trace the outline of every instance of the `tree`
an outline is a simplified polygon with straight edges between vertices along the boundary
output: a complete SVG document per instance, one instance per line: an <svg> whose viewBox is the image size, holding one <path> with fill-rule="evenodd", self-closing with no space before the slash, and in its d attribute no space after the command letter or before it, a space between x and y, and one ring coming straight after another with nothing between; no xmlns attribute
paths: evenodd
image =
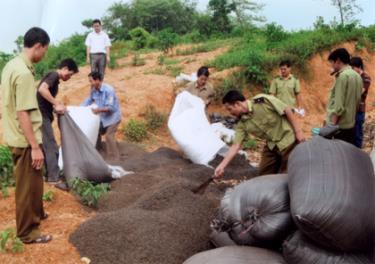
<svg viewBox="0 0 375 264"><path fill-rule="evenodd" d="M358 0L331 0L331 4L337 8L340 14L341 27L345 25L345 23L349 23L354 22L354 15L358 13L363 11L363 9L355 2Z"/></svg>
<svg viewBox="0 0 375 264"><path fill-rule="evenodd" d="M231 22L230 21L229 16L232 11L234 11L235 7L232 1L226 0L210 0L208 5L208 9L213 13L212 16L212 20L215 25L216 25L216 29L220 32L229 32L232 28Z"/></svg>
<svg viewBox="0 0 375 264"><path fill-rule="evenodd" d="M92 27L92 25L93 19L85 19L85 20L81 22L82 26L87 27L85 28L91 29Z"/></svg>
<svg viewBox="0 0 375 264"><path fill-rule="evenodd" d="M170 29L163 29L163 30L159 32L158 37L159 47L163 52L167 54L178 42L178 35L175 33Z"/></svg>
<svg viewBox="0 0 375 264"><path fill-rule="evenodd" d="M265 22L266 20L264 16L260 16L254 15L259 12L264 8L264 4L258 4L251 0L232 0L232 2L233 10L236 16L238 22L241 26L245 26L251 24L253 23L251 22Z"/></svg>

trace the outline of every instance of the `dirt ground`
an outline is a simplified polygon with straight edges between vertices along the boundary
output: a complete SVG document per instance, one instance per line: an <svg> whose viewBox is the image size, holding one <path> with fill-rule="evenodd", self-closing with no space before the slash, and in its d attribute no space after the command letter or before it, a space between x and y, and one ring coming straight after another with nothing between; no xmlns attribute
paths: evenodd
<svg viewBox="0 0 375 264"><path fill-rule="evenodd" d="M173 83L174 77L165 75L149 74L151 70L158 68L157 58L161 54L156 52L143 55L146 60L146 65L137 67L130 66L132 55L118 61L123 67L107 71L105 82L115 86L121 102L123 114L123 125L131 118L142 118L142 114L147 105L153 105L162 112L169 113L174 100ZM85 210L72 195L52 188L56 199L50 203L45 203L47 212L51 215L49 219L42 223L42 232L54 234L54 242L44 245L29 245L25 247L25 252L21 254L0 254L0 263L65 263L69 264L82 263L79 254L68 241L68 237L80 224L93 217L96 213ZM329 89L334 79L329 75L330 67L327 61L328 52L324 52L313 57L309 63L310 77L301 81L302 87L302 95L305 101L306 117L301 119L306 136L310 136L311 128L321 126L324 116ZM80 72L68 82L61 85L60 99L70 105L79 105L89 93L89 87L87 79L89 67L80 67ZM188 73L195 72L197 68L216 56L228 49L224 47L210 52L195 54L188 56L176 56L172 58L181 60L180 64L183 72ZM12 191L10 197L6 198L0 197L0 230L15 226L15 215L14 196ZM176 144L170 136L166 126L151 135L149 139L141 144L147 150L152 151L162 146L166 146L177 149ZM375 99L375 88L371 86L368 99L367 130L368 134L365 150L369 150L373 139L375 116L375 107L371 106ZM358 54L365 58L365 64L369 66L367 70L374 81L375 79L375 67L369 67L375 64L375 55L365 52ZM212 79L223 79L231 70L217 72L213 70ZM209 112L224 112L220 105L213 105ZM355 53L354 43L348 43L343 46ZM252 160L259 160L259 152L249 154ZM119 139L124 139L120 130L117 135ZM2 136L2 130L0 121L0 139ZM45 189L50 189L50 185L46 185Z"/></svg>

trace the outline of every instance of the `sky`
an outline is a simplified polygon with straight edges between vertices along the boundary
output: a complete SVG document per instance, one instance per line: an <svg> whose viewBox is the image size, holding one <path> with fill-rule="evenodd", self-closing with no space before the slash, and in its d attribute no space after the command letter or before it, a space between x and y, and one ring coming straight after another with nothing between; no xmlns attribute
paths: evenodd
<svg viewBox="0 0 375 264"><path fill-rule="evenodd" d="M15 46L14 42L17 37L24 34L30 27L37 26L44 28L49 34L53 43L56 43L70 36L75 33L82 33L87 29L81 25L82 21L89 18L99 18L103 16L109 6L119 0L0 0L1 5L0 28L1 35L0 46L0 51L7 52L12 52ZM333 20L333 17L339 17L336 9L330 5L331 0L256 0L256 2L266 4L263 10L260 14L266 17L267 23L274 22L281 25L288 30L294 30L311 28L317 16L323 16L327 22ZM363 8L363 12L357 15L362 25L368 25L375 24L375 0L357 0L357 3ZM209 0L198 0L197 5L199 10L205 10Z"/></svg>

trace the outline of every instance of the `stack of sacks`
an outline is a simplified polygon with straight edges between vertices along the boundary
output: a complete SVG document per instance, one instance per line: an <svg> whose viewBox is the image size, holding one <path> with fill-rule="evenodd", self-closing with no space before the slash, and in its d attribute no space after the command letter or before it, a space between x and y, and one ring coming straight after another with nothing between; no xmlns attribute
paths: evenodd
<svg viewBox="0 0 375 264"><path fill-rule="evenodd" d="M284 243L284 257L289 264L302 263L308 264L313 263L372 263L369 257L374 249L375 221L374 205L375 197L375 178L372 163L368 155L362 151L345 142L337 140L328 140L321 137L314 137L312 140L296 147L290 157L288 166L290 201L290 208L293 219L301 233L297 233Z"/></svg>
<svg viewBox="0 0 375 264"><path fill-rule="evenodd" d="M212 237L212 242L216 247L236 244L238 245L257 246L271 248L279 248L283 240L295 230L289 208L288 177L285 173L278 175L271 175L254 178L240 184L232 190L228 190L222 200L218 217L211 223L214 230Z"/></svg>

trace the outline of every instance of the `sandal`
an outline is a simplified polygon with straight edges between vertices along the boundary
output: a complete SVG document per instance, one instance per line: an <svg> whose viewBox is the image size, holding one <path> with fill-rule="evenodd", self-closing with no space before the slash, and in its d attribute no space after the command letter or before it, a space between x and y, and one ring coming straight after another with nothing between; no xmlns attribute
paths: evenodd
<svg viewBox="0 0 375 264"><path fill-rule="evenodd" d="M42 235L37 238L29 242L23 242L26 244L41 243L47 243L51 241L52 240L52 236L50 235Z"/></svg>
<svg viewBox="0 0 375 264"><path fill-rule="evenodd" d="M44 213L44 214L41 218L41 220L45 220L49 217L48 213Z"/></svg>

